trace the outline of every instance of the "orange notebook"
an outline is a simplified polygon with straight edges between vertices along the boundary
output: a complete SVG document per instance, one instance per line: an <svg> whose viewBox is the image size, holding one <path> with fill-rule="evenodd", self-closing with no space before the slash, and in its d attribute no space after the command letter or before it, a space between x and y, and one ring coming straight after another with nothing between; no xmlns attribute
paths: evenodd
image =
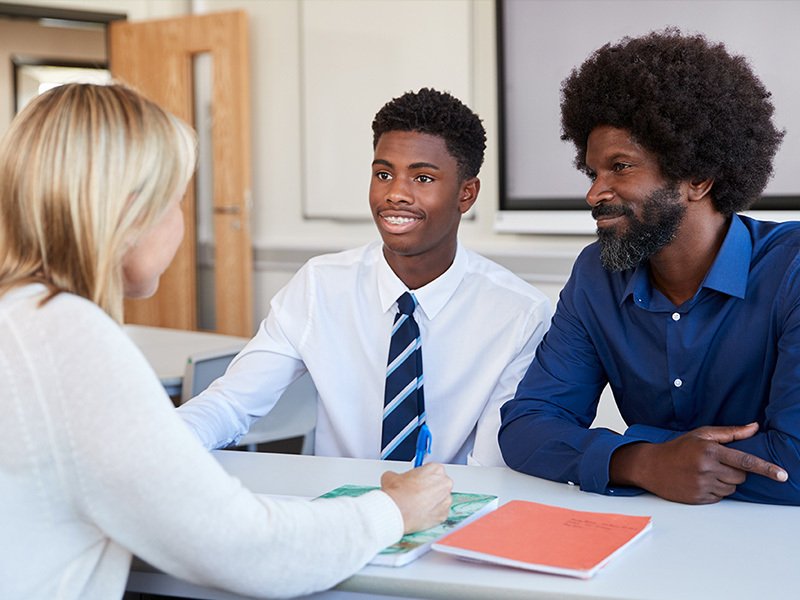
<svg viewBox="0 0 800 600"><path fill-rule="evenodd" d="M472 559L525 569L588 579L614 556L649 530L652 522L650 517L579 511L527 501L514 500L443 538L433 545L433 550Z"/></svg>

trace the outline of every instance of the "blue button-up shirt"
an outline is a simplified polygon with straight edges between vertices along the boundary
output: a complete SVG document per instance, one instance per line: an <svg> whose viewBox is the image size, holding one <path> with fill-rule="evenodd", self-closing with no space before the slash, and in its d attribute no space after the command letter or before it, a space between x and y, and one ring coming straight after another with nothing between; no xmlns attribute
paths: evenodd
<svg viewBox="0 0 800 600"><path fill-rule="evenodd" d="M757 435L728 445L784 467L790 480L782 484L751 473L731 497L756 502L800 504L800 245L800 223L769 223L735 215L718 255L694 297L677 307L651 284L647 264L622 272L608 272L600 263L598 242L587 247L578 258L561 296L551 325L513 399L503 406L499 442L507 464L517 470L549 479L578 483L585 491L624 494L642 490L609 487L609 464L612 453L622 445L640 441L665 442L699 426L761 424ZM601 392L608 382L628 430L622 435L603 428L590 429Z"/></svg>

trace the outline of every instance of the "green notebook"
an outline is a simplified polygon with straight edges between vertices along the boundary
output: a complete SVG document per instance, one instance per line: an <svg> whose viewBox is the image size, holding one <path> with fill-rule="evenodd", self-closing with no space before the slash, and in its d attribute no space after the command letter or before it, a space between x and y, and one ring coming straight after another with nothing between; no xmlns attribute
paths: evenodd
<svg viewBox="0 0 800 600"><path fill-rule="evenodd" d="M409 563L428 551L433 543L444 536L479 517L497 508L498 504L498 497L493 495L453 492L449 516L444 522L432 528L403 536L399 541L383 550L372 559L369 564L387 566L402 566ZM345 496L354 497L379 488L371 486L343 485L319 497L322 498L332 498Z"/></svg>

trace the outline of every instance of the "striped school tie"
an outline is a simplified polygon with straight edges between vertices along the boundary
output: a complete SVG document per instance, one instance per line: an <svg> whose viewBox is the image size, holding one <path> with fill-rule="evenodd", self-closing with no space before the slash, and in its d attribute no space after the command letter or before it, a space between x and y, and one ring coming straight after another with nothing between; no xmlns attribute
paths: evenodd
<svg viewBox="0 0 800 600"><path fill-rule="evenodd" d="M398 312L394 321L391 337L386 379L381 450L381 459L407 461L414 458L419 429L425 422L421 341L419 328L413 316L417 301L412 294L406 292L397 300Z"/></svg>

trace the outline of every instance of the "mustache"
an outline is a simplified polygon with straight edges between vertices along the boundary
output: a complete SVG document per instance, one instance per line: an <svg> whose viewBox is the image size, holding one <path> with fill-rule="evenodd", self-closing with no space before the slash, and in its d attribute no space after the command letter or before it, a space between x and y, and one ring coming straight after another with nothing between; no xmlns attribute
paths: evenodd
<svg viewBox="0 0 800 600"><path fill-rule="evenodd" d="M628 205L611 205L602 203L592 207L591 212L592 216L595 220L601 217L611 217L626 216L630 217L633 216L633 211Z"/></svg>

